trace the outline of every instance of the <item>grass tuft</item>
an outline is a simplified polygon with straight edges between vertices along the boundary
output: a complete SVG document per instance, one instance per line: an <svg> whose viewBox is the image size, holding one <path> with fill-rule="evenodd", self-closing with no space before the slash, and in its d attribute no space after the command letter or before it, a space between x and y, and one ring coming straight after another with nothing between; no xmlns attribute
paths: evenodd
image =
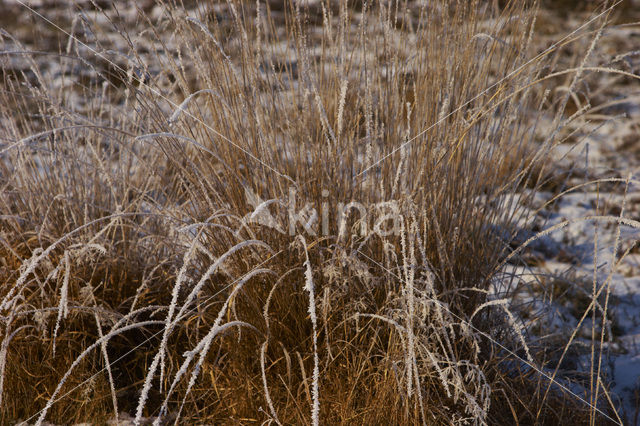
<svg viewBox="0 0 640 426"><path fill-rule="evenodd" d="M590 401L571 391L570 380L546 369L545 350L529 342L528 331L507 298L495 297L496 282L526 247L569 222L554 226L514 246L521 224L533 225L528 206L535 191L547 187L554 148L589 107L566 110L589 72L624 72L589 64L612 9L601 8L583 25L541 50L536 37L537 2L437 1L182 2L157 0L144 7L136 2L75 4L59 21L24 4L20 11L51 27L58 38L48 47L37 28L29 39L1 32L0 141L0 418L5 422L104 422L128 414L140 422L320 424L554 424L611 421L613 414L602 403L598 384ZM621 215L593 219L638 227ZM559 59L573 45L581 46L567 64ZM48 62L39 61L40 49L53 53ZM553 90L559 78L567 78L565 90Z"/></svg>

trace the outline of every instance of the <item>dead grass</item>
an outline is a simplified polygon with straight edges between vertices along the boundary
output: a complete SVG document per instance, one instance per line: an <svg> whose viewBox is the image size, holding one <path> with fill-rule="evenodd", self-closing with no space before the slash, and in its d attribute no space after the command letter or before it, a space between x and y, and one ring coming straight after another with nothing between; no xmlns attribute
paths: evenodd
<svg viewBox="0 0 640 426"><path fill-rule="evenodd" d="M229 2L201 2L190 12L183 4L161 3L162 19L138 9L136 30L158 50L147 53L122 31L127 60L99 68L112 52L111 39L69 38L57 55L64 85L33 60L23 72L2 74L0 117L4 135L0 149L0 233L2 338L0 415L3 421L105 421L120 412L183 422L311 424L533 424L584 423L605 418L578 399L555 386L547 393L548 379L535 372L541 356L523 344L527 338L516 320L489 297L492 282L510 251L500 237L513 235L515 219L525 214L503 196L542 184L542 166L568 117L563 114L569 95L546 102L546 75L553 71L555 48L538 53L533 43L536 6L514 1L499 9L488 2L313 2ZM109 11L89 16L83 25L98 33L119 23ZM607 16L606 12L573 34L588 47L574 64L590 53L588 37ZM536 115L557 117L542 142L534 139ZM368 211L365 218L353 211L342 218L337 207L356 201ZM92 68L94 72L81 83L74 78L74 67ZM298 221L291 220L306 204L310 206ZM318 220L305 228L314 211Z"/></svg>

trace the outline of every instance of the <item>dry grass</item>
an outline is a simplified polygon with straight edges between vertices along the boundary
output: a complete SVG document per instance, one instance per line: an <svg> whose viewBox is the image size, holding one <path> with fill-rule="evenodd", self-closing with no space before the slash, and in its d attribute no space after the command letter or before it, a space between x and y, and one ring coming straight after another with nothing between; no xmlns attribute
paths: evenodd
<svg viewBox="0 0 640 426"><path fill-rule="evenodd" d="M188 423L373 424L546 424L600 422L606 418L563 389L536 372L542 361L515 317L488 296L510 250L508 242L527 196L523 186L538 188L551 146L569 118L563 114L569 95L549 99L546 91L559 47L539 52L533 44L536 5L513 1L499 9L491 2L308 2L229 2L201 2L188 17L184 4L166 3L160 22L140 9L138 27L160 52L143 55L134 41L128 42L128 62L113 62L106 71L96 64L111 61L109 44L87 36L64 38L56 58L67 85L54 86L35 60L24 73L3 73L1 83L0 216L1 419L8 421L105 421L120 412ZM573 34L572 43L586 43L569 83L580 79L580 64L607 12ZM556 117L544 141L534 140L535 116ZM353 210L342 220L336 207L357 201L368 210L364 219ZM106 16L98 12L83 23L99 34ZM82 81L73 78L74 68L95 65L93 76ZM291 198L296 214L309 205L303 220L291 221ZM305 228L314 208L318 220Z"/></svg>

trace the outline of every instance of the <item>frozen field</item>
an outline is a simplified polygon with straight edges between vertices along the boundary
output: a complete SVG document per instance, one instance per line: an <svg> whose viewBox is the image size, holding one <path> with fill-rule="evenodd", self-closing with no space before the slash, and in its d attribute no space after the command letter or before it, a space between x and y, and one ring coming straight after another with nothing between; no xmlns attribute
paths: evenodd
<svg viewBox="0 0 640 426"><path fill-rule="evenodd" d="M545 395L549 387L572 403L562 408L570 412L574 403L583 405L592 417L580 417L596 424L640 424L640 3L626 0L619 10L614 10L606 27L599 27L598 12L579 6L580 1L553 7L543 2L531 37L531 52L543 52L569 34L581 34L581 38L562 44L561 52L538 75L580 67L581 81L572 83L574 73L559 74L545 82L534 107L532 101L510 111L510 106L503 107L518 117L505 119L499 106L489 115L475 111L483 108L453 96L458 93L452 77L442 78L434 87L450 84L451 96L442 96L433 102L440 110L433 114L433 120L413 116L430 111L416 106L431 95L418 93L416 80L430 88L432 70L419 61L422 55L407 50L416 44L415 28L420 28L430 2L381 2L388 9L387 21L368 23L360 6L355 5L349 21L336 23L343 9L327 10L325 4L341 2L307 1L305 25L308 25L306 37L291 37L303 46L308 58L297 54L299 46L285 42L269 45L258 30L255 34L249 30L246 41L232 31L240 15L256 16L253 2L246 3L247 10L235 10L226 2L211 2L211 7L185 1L181 14L169 17L166 5L152 1L24 1L0 0L0 87L5 103L0 110L0 161L6 165L0 169L0 191L3 191L0 205L0 314L5 328L0 328L2 372L9 371L27 381L30 367L19 367L36 359L55 359L56 333L69 333L65 339L72 341L78 335L80 348L68 349L71 358L33 373L33 381L22 387L8 376L1 401L0 422L24 420L36 422L37 409L25 415L11 393L34 401L41 411L61 378L50 372L71 364L80 351L102 338L110 327L144 304L171 307L166 317L185 315L177 319L175 336L168 332L170 321L167 319L162 349L154 359L165 326L164 308L134 318L146 327L121 346L132 347L141 341L146 354L134 359L126 350L108 352L106 344L95 346L95 367L104 376L100 386L105 400L103 418L116 421L108 410L120 410L122 425L139 417L159 419L158 413L176 416L177 406L205 411L226 398L219 395L235 395L231 390L237 371L218 383L213 376L229 362L222 343L214 359L213 353L205 357L212 341L199 329L224 330L225 345L258 328L267 338L257 344L253 354L260 362L250 376L258 384L246 387L248 395L260 394L260 402L233 413L233 407L214 416L211 421L225 420L234 424L281 423L278 414L285 416L283 422L316 422L329 417L329 405L342 398L380 403L357 394L355 384L348 396L319 398L331 392L328 377L318 388L317 375L330 371L334 359L341 367L353 362L359 371L379 371L345 355L345 359L339 358L347 349L335 350L327 323L338 329L345 324L331 323L331 303L335 294L365 294L357 307L341 308L359 320L381 320L385 326L398 329L397 347L412 348L396 355L375 381L398 384L398 389L407 390L407 401L412 401L416 391L418 402L413 405L389 390L388 398L393 397L410 407L394 421L442 421L445 410L455 411L450 420L461 424L509 423L510 412L521 412L505 403L501 409L505 417L491 417L488 403L495 400L483 396L490 380L484 377L482 351L497 351L496 361L522 373L537 385L533 394ZM332 186L327 175L355 182L364 175L363 191L350 194L368 194L382 189L369 199L379 203L400 193L421 194L410 199L437 200L436 209L462 205L458 196L422 195L419 178L408 172L419 170L412 161L427 154L425 147L432 142L434 155L444 151L442 158L453 159L467 134L502 141L505 137L498 128L512 125L511 138L528 138L535 148L549 143L545 162L534 163L536 183L505 184L508 190L492 191L500 186L500 175L492 175L490 189L473 184L469 196L477 206L494 203L498 208L486 216L493 220L462 235L455 234L465 221L458 218L459 212L432 212L444 220L442 236L437 222L427 226L428 216L403 216L403 233L414 235L387 241L363 250L370 244L369 237L342 245L346 227L336 226L335 233L307 232L283 243L279 252L277 232L285 234L287 213L278 214L277 207L290 193L283 189L287 184L276 185L262 175L265 167L277 169L320 206L345 203L340 192L347 191L341 182ZM452 291L446 285L448 273L461 289L467 280L486 278L466 269L467 262L486 274L490 283L480 291L486 299L464 296L471 308L457 298L441 302L454 316L467 314L460 324L481 327L472 321L476 315L487 321L495 315L516 331L489 336L489 330L482 336L499 340L499 335L506 339L500 350L482 339L468 345L479 348L468 360L465 351L446 346L449 336L434 338L436 347L447 347L446 354L456 353L459 371L454 374L450 357L440 361L415 338L411 327L420 328L412 322L443 317L437 309L435 314L428 303L440 300L438 295ZM177 290L182 280L189 289L202 285L193 296L198 302L208 290L218 295L229 287L218 290L218 281L244 276L248 282L257 274L267 271L251 269L266 264L270 272L282 278L290 273L297 277L296 303L273 295L281 281L272 283L274 290L258 293L256 307L247 301L247 311L235 312L235 298L243 301L238 285L226 299L216 300L212 297L194 307L187 289ZM33 217L24 220L30 203L12 204L12 192L30 182L12 174L23 162L34 169L34 183L50 180L47 176L72 176L67 180L78 187L68 191L62 186L58 194L50 194L41 211L46 212L39 224ZM356 309L365 308L371 299L376 307L380 296L373 290L334 290L333 281L339 277L344 283L358 282L374 287L380 285L377 266L384 262L385 269L402 283L413 282L421 272L416 256L431 266L425 267L425 289L416 284L416 301L413 299L413 287L396 291L400 295L381 309L363 314ZM121 146L86 142L84 136L78 136L77 166L65 163L72 156L59 145L59 131L50 131L54 124L65 133L74 126L92 126L96 136L103 128L118 129L125 141ZM479 19L472 27L470 41L487 40L486 51L526 42L526 27L520 35L515 29L505 30L504 39L492 35L497 23L521 19L519 16ZM99 266L69 288L69 269L77 260L79 266L92 264L87 258L108 257L118 264L110 267L132 280L134 291L115 290L113 295L107 287L115 272L105 272L103 278L94 280L94 275L103 273ZM119 230L114 232L111 228L92 231L57 255L54 249L37 269L35 259L65 233L89 223L94 213L98 218L112 217L110 224ZM230 251L256 245L244 260L223 262L227 255L226 248L218 250L217 234L199 230L203 223L216 223L216 232L223 233L233 226L221 219L229 211L242 219ZM257 64L253 80L244 87L221 94L225 85L207 81L210 71L204 63L217 61L228 67L230 79L244 73L246 63ZM462 147L459 155L477 155L479 164L486 158L503 160L488 169L508 169L531 153L514 148L513 153L492 154L502 144ZM365 25L380 25L381 51L347 47L335 52L323 43L339 45L344 34L359 34ZM387 91L369 87L396 78L404 88L398 98L406 102L389 101L389 107L405 115L393 122L403 130L389 130L382 111ZM171 131L192 142L184 157L171 157L176 142L160 145L169 159L165 164L149 154L155 138L167 137ZM92 177L95 169L106 176L123 176L133 182L145 175L140 197L127 188L120 197L118 183L73 176L72 170L86 167ZM280 2L270 1L268 19L273 26L265 33L282 35L295 19ZM487 104L512 89L500 85L504 65L498 61L486 66L486 86L501 88L477 98ZM185 45L184 40L172 32L173 20L189 22L199 41L214 46L211 51L222 52L218 58L198 44ZM503 240L504 250L496 251L494 262L485 271L473 250L485 250L481 242L472 237ZM123 224L115 218L118 214L149 215L149 221L136 216L131 225L134 235L114 244L113 256L103 239L113 240ZM67 406L77 408L60 408L64 403L53 405L57 419L72 411L73 420L86 421L78 412L88 401L99 397L77 392ZM275 315L267 316L272 297L283 318L300 318L304 325L298 324L272 336L269 321L280 324ZM64 322L75 305L79 313L93 299L95 320L79 320L78 329L93 330L86 335ZM42 335L43 349L22 358L9 344L15 332L20 345ZM375 352L366 342L385 341L390 355L395 337L363 337L346 333L361 353ZM283 119L283 124L266 114L262 116L258 112L296 105L300 123ZM250 181L253 172L257 176L252 192L243 192L224 178L237 175L239 181ZM424 173L450 177L460 170L475 170L471 165L459 169L439 169L440 159ZM305 216L319 231L324 226L324 206ZM75 203L82 205L56 211L56 202L81 194L90 194ZM424 242L419 235L436 235L439 242L442 239L445 253L441 247L418 249ZM556 100L568 96L565 110L558 117L544 105L556 105ZM466 193L464 183L446 186L433 194ZM94 381L93 367L72 380L80 389L90 378ZM319 148L305 151L297 147L308 142L287 136L307 135ZM554 417L541 407L535 418L540 424L553 424ZM187 399L192 385L207 402L206 407ZM239 143L242 153L226 147L242 140L243 132L256 135L255 140ZM277 398L269 399L268 380L284 387ZM126 241L136 241L142 260L128 255ZM395 137L408 147L401 151L386 146L386 138ZM446 124L462 135L446 146ZM419 139L427 131L417 132L437 119L433 137ZM459 372L464 390L449 391L447 379L454 383ZM267 326L242 326L249 322L243 315L259 317ZM109 361L122 354L128 366L121 371ZM372 82L366 78L369 61L380 67ZM113 211L102 207L100 197L111 192L115 201L104 202L114 206ZM338 253L361 251L366 258L357 259L343 253L341 260L333 262ZM266 262L291 250L283 264L274 266ZM329 87L337 96L331 102L316 87ZM245 158L245 154L255 160L227 166L226 159ZM256 50L250 52L258 59L253 62L243 47L251 39ZM174 397L167 412L168 388L185 393ZM183 170L195 169L217 178L210 181L195 172L193 177ZM508 315L498 308L485 318L482 307L507 307ZM305 111L317 117L315 127L307 128ZM252 358L244 353L238 355L238 365L249 365ZM184 51L196 52L201 62L183 59ZM331 80L334 64L340 64L341 79ZM202 182L202 201L189 198ZM443 258L459 254L448 272ZM206 273L208 264L220 261L220 271ZM318 302L318 313L315 307L297 306L310 298ZM228 203L225 197L238 197L242 211L233 210L235 201ZM423 405L440 404L447 409L431 412ZM192 345L172 353L164 345ZM206 151L210 157L194 160L192 152ZM445 40L459 29L446 27L442 33ZM196 354L203 354L196 369L183 360L197 360ZM185 330L195 325L193 334L178 327L178 319L184 318ZM167 127L159 130L145 121L157 120ZM296 346L298 336L304 336L306 352ZM360 412L351 421L360 425L367 417ZM261 245L276 246L264 259ZM131 265L141 265L139 275L126 272ZM397 168L377 166L389 157ZM188 386L177 379L183 374L194 379ZM266 235L251 226L258 224L270 228ZM183 173L189 177L183 181L165 177ZM359 90L368 96L361 104L357 94L350 92ZM508 53L504 57L522 58L526 52ZM135 410L145 403L156 408L150 411ZM196 103L199 97L211 99L200 108ZM265 148L255 140L270 140L273 145ZM157 259L156 269L145 264L148 259ZM171 218L157 221L150 216L161 214ZM199 385L195 378L201 370L202 381L209 385ZM252 408L255 409L255 417L241 417ZM47 282L61 281L49 292ZM274 375L265 360L272 356ZM162 374L157 381L152 370L156 368ZM419 392L440 389L425 397ZM445 56L433 64L448 64ZM14 283L28 283L14 291ZM176 376L174 384L169 380L169 371ZM220 111L230 111L228 122ZM352 150L339 150L342 145L355 147ZM477 2L478 8L495 2ZM123 158L131 162L124 172ZM470 76L485 69L460 74ZM327 28L341 28L334 35ZM197 118L205 126L191 124ZM433 326L434 330L445 330L446 326ZM284 350L288 343L298 349ZM311 265L324 263L312 272ZM127 120L135 121L133 127L127 127ZM246 99L254 100L256 105L248 105ZM300 406L299 401L309 402L309 406ZM488 274L496 264L498 272ZM300 377L290 371L299 368ZM418 377L415 391L412 377ZM346 413L340 421L349 423ZM458 243L468 237L470 244ZM212 20L203 24L203 15ZM283 352L274 354L280 344ZM302 240L302 251L295 246ZM526 411L527 402L519 401ZM424 81L418 78L424 69ZM176 301L185 301L184 309ZM437 383L432 389L425 383ZM467 164L465 156L458 163ZM333 232L332 223L325 227ZM353 135L353 141L342 142ZM450 145L457 147L449 154ZM561 128L555 120L563 120Z"/></svg>

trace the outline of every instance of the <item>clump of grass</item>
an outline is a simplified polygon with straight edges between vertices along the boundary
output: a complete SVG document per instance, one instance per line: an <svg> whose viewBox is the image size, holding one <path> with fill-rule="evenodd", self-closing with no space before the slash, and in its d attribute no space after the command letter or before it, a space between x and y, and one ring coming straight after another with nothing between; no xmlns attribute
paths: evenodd
<svg viewBox="0 0 640 426"><path fill-rule="evenodd" d="M56 87L34 59L23 73L4 73L0 116L5 133L0 176L3 231L0 235L2 335L2 419L63 422L104 419L122 412L163 421L307 423L433 423L556 422L588 420L588 406L555 390L545 393L548 377L535 376L536 354L529 351L522 328L503 302L490 299L491 283L504 264L516 220L523 215L518 204L524 185L536 187L558 130L570 119L562 115L568 96L549 100L545 85L557 46L534 53L535 5L514 1L499 9L488 2L440 2L201 2L194 6L158 1L159 16L138 9L139 41L156 52L144 54L124 30L116 61L112 42L86 36L122 26L109 10L78 18L85 36L70 35L57 57L65 84ZM542 142L535 142L535 116L555 113L555 122ZM70 74L76 65L92 69L88 81L78 81ZM526 369L512 356L522 350ZM3 42L20 43L3 33ZM36 52L15 53L31 58Z"/></svg>

